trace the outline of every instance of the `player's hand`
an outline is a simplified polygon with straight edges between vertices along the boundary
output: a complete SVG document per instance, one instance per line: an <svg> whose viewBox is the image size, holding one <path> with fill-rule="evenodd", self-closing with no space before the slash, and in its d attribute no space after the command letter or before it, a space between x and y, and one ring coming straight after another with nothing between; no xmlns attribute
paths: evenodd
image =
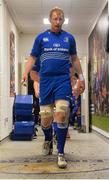
<svg viewBox="0 0 109 180"><path fill-rule="evenodd" d="M27 82L28 76L27 74L23 74L22 81L21 79L21 83L23 86L27 86Z"/></svg>
<svg viewBox="0 0 109 180"><path fill-rule="evenodd" d="M80 81L80 84L79 91L81 95L84 91L85 89L85 81Z"/></svg>
<svg viewBox="0 0 109 180"><path fill-rule="evenodd" d="M72 88L72 92L73 96L78 97L80 93L79 94L79 89Z"/></svg>

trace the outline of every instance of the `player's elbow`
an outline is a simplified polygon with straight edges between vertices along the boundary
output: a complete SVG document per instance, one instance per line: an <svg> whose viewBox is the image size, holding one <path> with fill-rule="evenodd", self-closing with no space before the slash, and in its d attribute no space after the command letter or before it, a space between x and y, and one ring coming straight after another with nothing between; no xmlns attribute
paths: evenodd
<svg viewBox="0 0 109 180"><path fill-rule="evenodd" d="M36 72L32 70L30 72L30 76L33 81L36 81Z"/></svg>

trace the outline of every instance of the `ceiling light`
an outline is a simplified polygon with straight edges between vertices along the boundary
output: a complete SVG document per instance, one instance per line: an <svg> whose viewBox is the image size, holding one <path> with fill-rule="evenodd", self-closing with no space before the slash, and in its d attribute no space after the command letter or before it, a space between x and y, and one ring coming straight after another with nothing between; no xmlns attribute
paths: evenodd
<svg viewBox="0 0 109 180"><path fill-rule="evenodd" d="M47 25L51 23L49 21L48 18L44 18L43 21L44 24ZM65 18L64 24L68 24L69 20L68 18Z"/></svg>
<svg viewBox="0 0 109 180"><path fill-rule="evenodd" d="M49 18L44 18L43 21L43 23L47 25L50 24L50 23L48 19Z"/></svg>
<svg viewBox="0 0 109 180"><path fill-rule="evenodd" d="M69 19L67 18L65 18L64 24L68 24L69 23Z"/></svg>

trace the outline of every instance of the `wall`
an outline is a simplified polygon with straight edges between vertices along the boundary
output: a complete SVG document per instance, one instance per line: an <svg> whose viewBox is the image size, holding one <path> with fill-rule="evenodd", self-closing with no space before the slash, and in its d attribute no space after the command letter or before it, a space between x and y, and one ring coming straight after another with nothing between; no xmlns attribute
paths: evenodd
<svg viewBox="0 0 109 180"><path fill-rule="evenodd" d="M1 76L2 72L1 63L1 40L2 36L1 31L1 27L0 30L0 122L1 120L1 113L2 115L1 110L2 106L1 101ZM0 1L0 28L2 24L1 18L2 14L1 5L1 0ZM0 130L1 132L1 128Z"/></svg>
<svg viewBox="0 0 109 180"><path fill-rule="evenodd" d="M21 82L23 71L24 73L24 68L26 60L26 59L29 55L32 47L33 41L34 43L35 34L27 34L21 33L20 36L20 44L19 48L20 46L19 52L20 56L19 54L19 65L21 72L20 70L20 75L19 77ZM21 83L19 83L19 88L20 86L19 92L22 94L27 94L27 87L21 85Z"/></svg>
<svg viewBox="0 0 109 180"><path fill-rule="evenodd" d="M19 53L18 46L18 32L15 25L14 24L3 1L1 0L0 13L0 141L9 135L9 134L12 129L12 109L13 101L14 97L10 97L10 57L10 43L9 39L10 35L10 31L13 31L15 35L15 75L15 90L17 94L18 92L18 51Z"/></svg>
<svg viewBox="0 0 109 180"><path fill-rule="evenodd" d="M105 3L103 8L91 32L88 41L89 39L89 66L90 70L89 79L89 86L90 100L91 106L92 111L90 111L90 121L92 122L91 124L97 127L97 132L99 127L99 132L105 136L103 133L104 130L105 131L109 132L108 128L109 112L109 60L106 51L107 32L109 24L108 18L108 14L109 10L108 3ZM103 131L100 130L101 128Z"/></svg>
<svg viewBox="0 0 109 180"><path fill-rule="evenodd" d="M88 36L86 35L75 35L77 43L78 56L81 62L81 64L85 80L85 90L83 94L81 96L82 101L81 105L82 123L85 127L86 128L86 132L89 132L89 104L88 97L89 99L88 95L89 97L88 90Z"/></svg>

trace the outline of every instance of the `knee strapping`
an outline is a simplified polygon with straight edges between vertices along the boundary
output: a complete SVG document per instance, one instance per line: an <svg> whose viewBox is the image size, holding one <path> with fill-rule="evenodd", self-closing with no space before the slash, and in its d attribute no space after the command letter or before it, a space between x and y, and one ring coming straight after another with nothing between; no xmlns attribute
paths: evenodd
<svg viewBox="0 0 109 180"><path fill-rule="evenodd" d="M66 119L65 120L65 124L67 122L68 125L69 113L70 111L69 106L69 102L65 100L60 100L58 101L57 101L55 105L56 105L56 109L55 113L62 113L62 118ZM57 120L58 120L58 119L57 118Z"/></svg>
<svg viewBox="0 0 109 180"><path fill-rule="evenodd" d="M40 114L42 119L51 117L52 115L52 113L48 111L43 110L45 111L40 111Z"/></svg>
<svg viewBox="0 0 109 180"><path fill-rule="evenodd" d="M52 107L50 106L40 106L40 110L41 120L41 125L46 128L47 127L51 125L52 124L53 116L52 111Z"/></svg>
<svg viewBox="0 0 109 180"><path fill-rule="evenodd" d="M40 114L42 119L44 119L49 118L53 116L52 110L50 106L41 106L40 109Z"/></svg>
<svg viewBox="0 0 109 180"><path fill-rule="evenodd" d="M55 104L56 106L56 110L54 111L59 112L67 112L69 108L69 102L65 100L58 100L58 102L57 100Z"/></svg>

